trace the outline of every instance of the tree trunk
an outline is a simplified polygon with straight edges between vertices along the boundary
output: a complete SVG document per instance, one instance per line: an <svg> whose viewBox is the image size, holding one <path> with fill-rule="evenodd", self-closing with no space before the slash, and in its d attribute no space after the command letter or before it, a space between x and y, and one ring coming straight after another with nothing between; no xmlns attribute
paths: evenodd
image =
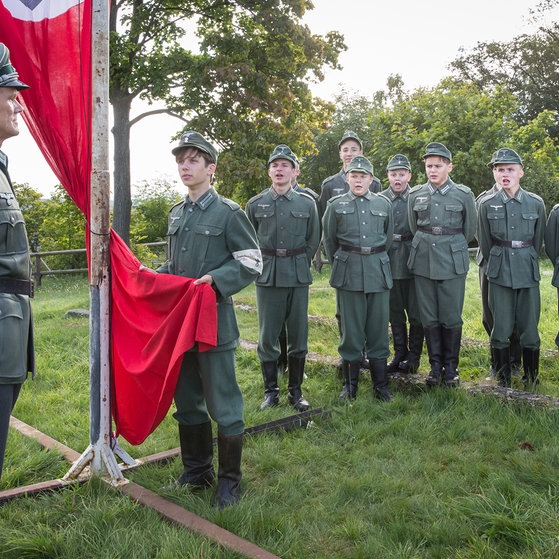
<svg viewBox="0 0 559 559"><path fill-rule="evenodd" d="M113 93L111 97L114 119L114 126L112 130L114 141L114 193L113 228L126 244L130 243L131 192L130 153L130 114L132 97L127 95L119 95Z"/></svg>

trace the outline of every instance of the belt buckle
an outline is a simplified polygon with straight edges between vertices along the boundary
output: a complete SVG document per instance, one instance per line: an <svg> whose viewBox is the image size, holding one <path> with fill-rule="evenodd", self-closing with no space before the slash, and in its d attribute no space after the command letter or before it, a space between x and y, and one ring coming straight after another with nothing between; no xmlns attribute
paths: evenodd
<svg viewBox="0 0 559 559"><path fill-rule="evenodd" d="M287 256L287 249L276 249L276 256L283 257Z"/></svg>
<svg viewBox="0 0 559 559"><path fill-rule="evenodd" d="M523 241L514 240L512 241L511 242L511 247L514 248L522 248L523 246Z"/></svg>
<svg viewBox="0 0 559 559"><path fill-rule="evenodd" d="M432 234L435 235L442 235L443 232L443 228L440 226L434 226L436 227L432 227Z"/></svg>
<svg viewBox="0 0 559 559"><path fill-rule="evenodd" d="M371 254L372 247L361 247L361 253L366 255Z"/></svg>

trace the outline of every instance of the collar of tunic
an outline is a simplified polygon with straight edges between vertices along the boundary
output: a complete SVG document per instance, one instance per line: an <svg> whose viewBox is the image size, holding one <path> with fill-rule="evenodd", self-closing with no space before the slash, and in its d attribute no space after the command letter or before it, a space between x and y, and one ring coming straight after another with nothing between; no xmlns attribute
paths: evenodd
<svg viewBox="0 0 559 559"><path fill-rule="evenodd" d="M350 199L353 200L360 198L364 198L368 200L371 200L373 196L373 193L372 193L368 190L365 194L361 196L357 196L351 192L351 189L347 194Z"/></svg>
<svg viewBox="0 0 559 559"><path fill-rule="evenodd" d="M427 183L428 185L429 193L432 195L438 193L442 195L446 195L449 191L450 190L453 183L450 179L447 179L447 181L437 188L434 186L429 182Z"/></svg>
<svg viewBox="0 0 559 559"><path fill-rule="evenodd" d="M409 186L401 193L395 193L390 187L388 190L385 195L387 195L390 200L392 201L398 198L400 198L405 201L408 198L409 194L410 188Z"/></svg>
<svg viewBox="0 0 559 559"><path fill-rule="evenodd" d="M188 194L186 198L186 203L192 205L197 205L201 210L205 210L218 196L216 192L212 187L208 191L201 196L195 201L191 201Z"/></svg>
<svg viewBox="0 0 559 559"><path fill-rule="evenodd" d="M524 191L520 187L513 197L511 197L503 190L500 191L499 194L504 204L514 200L520 203L522 203L524 195Z"/></svg>
<svg viewBox="0 0 559 559"><path fill-rule="evenodd" d="M289 200L293 199L294 191L292 187L288 188L290 189L285 193L283 194L279 194L273 187L270 187L269 192L270 190L270 195L274 201L283 196Z"/></svg>

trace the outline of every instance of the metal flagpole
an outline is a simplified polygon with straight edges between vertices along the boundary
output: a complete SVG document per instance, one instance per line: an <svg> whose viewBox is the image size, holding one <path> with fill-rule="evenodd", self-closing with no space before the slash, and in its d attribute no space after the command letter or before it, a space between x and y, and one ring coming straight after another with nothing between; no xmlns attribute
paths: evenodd
<svg viewBox="0 0 559 559"><path fill-rule="evenodd" d="M109 4L108 0L92 0L92 158L90 212L90 443L88 447L64 477L64 480L76 479L89 465L91 474L110 478L112 484L119 485L127 482L116 459L115 454L127 465L136 465L136 461L119 446L112 434L110 380L110 210L109 133Z"/></svg>

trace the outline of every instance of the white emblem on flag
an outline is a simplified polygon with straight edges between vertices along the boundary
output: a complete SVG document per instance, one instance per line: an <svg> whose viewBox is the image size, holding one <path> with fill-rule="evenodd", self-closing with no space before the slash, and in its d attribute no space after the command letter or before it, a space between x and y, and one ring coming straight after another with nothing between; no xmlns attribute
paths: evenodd
<svg viewBox="0 0 559 559"><path fill-rule="evenodd" d="M26 21L38 22L44 19L52 19L66 12L71 8L83 2L85 0L0 0L5 7L14 18Z"/></svg>

